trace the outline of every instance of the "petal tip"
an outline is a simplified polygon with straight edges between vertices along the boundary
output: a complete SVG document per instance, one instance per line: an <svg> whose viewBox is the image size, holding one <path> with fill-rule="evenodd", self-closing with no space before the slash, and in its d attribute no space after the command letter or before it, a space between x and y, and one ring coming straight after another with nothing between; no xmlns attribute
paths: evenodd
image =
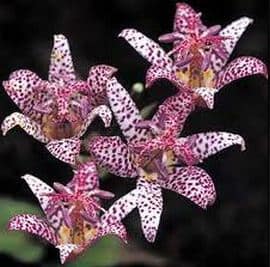
<svg viewBox="0 0 270 267"><path fill-rule="evenodd" d="M65 35L61 34L54 34L53 37L54 41L56 41L61 39L63 39L61 40L66 39Z"/></svg>
<svg viewBox="0 0 270 267"><path fill-rule="evenodd" d="M248 22L248 24L252 24L254 21L254 19L249 17L244 17L244 20L245 18Z"/></svg>
<svg viewBox="0 0 270 267"><path fill-rule="evenodd" d="M123 38L127 30L128 29L124 29L118 34L118 38L122 38L121 37Z"/></svg>
<svg viewBox="0 0 270 267"><path fill-rule="evenodd" d="M151 243L154 243L156 239L156 236L152 236L148 235L150 236L145 236L146 240Z"/></svg>
<svg viewBox="0 0 270 267"><path fill-rule="evenodd" d="M153 227L146 229L142 232L144 232L144 235L147 241L151 243L154 243L156 239L157 232L157 228Z"/></svg>
<svg viewBox="0 0 270 267"><path fill-rule="evenodd" d="M64 244L62 245L57 245L56 248L59 249L60 253L60 258L61 264L63 264L68 260L71 255L72 252L77 248L78 248L78 246L74 244Z"/></svg>
<svg viewBox="0 0 270 267"><path fill-rule="evenodd" d="M3 88L4 87L7 91L7 89L9 82L7 79L6 81L2 81Z"/></svg>
<svg viewBox="0 0 270 267"><path fill-rule="evenodd" d="M6 229L9 231L11 231L15 230L16 226L15 228L14 222L15 221L13 221L15 217L12 217L8 222L7 227L6 225Z"/></svg>
<svg viewBox="0 0 270 267"><path fill-rule="evenodd" d="M245 151L246 149L246 144L244 139L240 136L241 140L240 144L241 148L241 151Z"/></svg>
<svg viewBox="0 0 270 267"><path fill-rule="evenodd" d="M26 175L22 175L21 178L22 179L26 181L32 177L30 174L24 174Z"/></svg>
<svg viewBox="0 0 270 267"><path fill-rule="evenodd" d="M123 29L118 35L118 37L126 38L127 36L128 35L132 33L136 33L138 31L136 29L130 28L125 28L127 29Z"/></svg>
<svg viewBox="0 0 270 267"><path fill-rule="evenodd" d="M4 125L1 125L1 129L2 133L3 136L7 136L6 135L8 131L9 130L7 130L2 126Z"/></svg>
<svg viewBox="0 0 270 267"><path fill-rule="evenodd" d="M150 81L146 80L145 83L145 89L148 89L152 87L154 81Z"/></svg>
<svg viewBox="0 0 270 267"><path fill-rule="evenodd" d="M10 115L6 117L2 123L1 126L2 135L5 136L6 136L7 132L13 128L14 127L16 126L14 124L14 126L10 124L9 121L11 117L11 115Z"/></svg>
<svg viewBox="0 0 270 267"><path fill-rule="evenodd" d="M117 72L118 72L118 68L112 66L106 65L108 69L110 69L109 73L109 77L110 77Z"/></svg>

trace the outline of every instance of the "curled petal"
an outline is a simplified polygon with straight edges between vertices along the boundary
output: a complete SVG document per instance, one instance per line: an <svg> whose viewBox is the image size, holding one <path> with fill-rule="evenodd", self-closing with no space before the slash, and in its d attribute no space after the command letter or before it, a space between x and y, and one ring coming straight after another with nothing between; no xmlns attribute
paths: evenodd
<svg viewBox="0 0 270 267"><path fill-rule="evenodd" d="M89 76L87 80L88 84L89 87L93 89L91 90L98 90L100 88L105 87L108 80L108 79L112 77L112 76L117 70L116 68L108 65L97 65L92 67L91 67L89 71ZM100 93L95 91L94 91L94 93Z"/></svg>
<svg viewBox="0 0 270 267"><path fill-rule="evenodd" d="M137 185L138 194L137 201L137 205L141 219L141 223L143 232L146 239L150 242L154 242L155 240L159 225L161 215L163 207L163 202L161 188L159 184L154 182L148 182L143 179L139 179Z"/></svg>
<svg viewBox="0 0 270 267"><path fill-rule="evenodd" d="M231 39L224 39L226 40L225 42L226 48L229 54L230 54L238 41L242 35L245 31L248 26L252 23L253 23L253 19L246 17L242 17L234 21L222 29L219 33L219 35L223 37L229 38Z"/></svg>
<svg viewBox="0 0 270 267"><path fill-rule="evenodd" d="M22 113L15 112L5 118L1 125L1 129L3 133L4 136L8 131L16 126L20 126L25 132L33 137L39 141L45 143L49 142L49 140L44 134L41 128L41 125L36 122L28 117L22 114Z"/></svg>
<svg viewBox="0 0 270 267"><path fill-rule="evenodd" d="M142 118L135 104L126 90L117 80L116 78L112 78L107 84L107 94L110 104L111 108L118 123L121 129L123 134L128 141L141 141L146 140L148 130L143 129L137 129L136 124L142 120Z"/></svg>
<svg viewBox="0 0 270 267"><path fill-rule="evenodd" d="M51 154L56 158L66 163L73 165L77 164L76 163L77 156L79 155L81 143L80 139L76 138L67 138L69 139L54 140L49 142L46 146L46 147Z"/></svg>
<svg viewBox="0 0 270 267"><path fill-rule="evenodd" d="M110 172L118 176L125 177L136 177L137 173L136 169L133 164L132 160L131 155L126 144L122 141L120 137L116 136L112 137L101 136L97 136L90 139L88 147L88 151L91 153L97 163L108 170Z"/></svg>
<svg viewBox="0 0 270 267"><path fill-rule="evenodd" d="M214 72L218 72L224 67L228 60L232 52L238 41L246 29L253 21L253 20L247 17L243 17L233 22L224 28L219 32L219 36L223 38L224 38L222 42L223 43L223 47L219 47L222 49L222 53L217 53L219 52L218 50L214 51L215 52L211 54L211 62L212 68L216 71Z"/></svg>
<svg viewBox="0 0 270 267"><path fill-rule="evenodd" d="M224 37L224 39L223 43L224 43L227 55L227 59L228 59L232 52L238 41L249 25L253 23L253 19L246 17L242 17L228 25L219 32L219 36ZM222 63L225 65L226 63L226 61Z"/></svg>
<svg viewBox="0 0 270 267"><path fill-rule="evenodd" d="M146 88L147 88L151 87L154 83L155 82L160 79L165 79L169 81L174 85L180 90L183 89L184 85L181 81L181 80L176 77L175 74L174 70L172 66L168 66L163 68L158 65L153 65L147 70L146 77Z"/></svg>
<svg viewBox="0 0 270 267"><path fill-rule="evenodd" d="M27 183L33 193L37 198L49 222L51 227L55 229L59 229L59 227L63 221L63 215L62 211L58 209L55 205L55 203L50 202L50 194L55 193L55 191L48 185L42 181L38 178L28 174L27 174L22 177Z"/></svg>
<svg viewBox="0 0 270 267"><path fill-rule="evenodd" d="M125 243L127 243L127 232L125 227L121 222L114 219L110 216L105 213L101 218L100 223L98 227L99 231L99 237L101 237L107 235L114 235L119 238L119 239Z"/></svg>
<svg viewBox="0 0 270 267"><path fill-rule="evenodd" d="M123 38L140 54L147 60L151 63L158 66L162 67L166 67L168 65L172 65L172 60L160 46L155 42L138 31L134 29L124 29L118 36Z"/></svg>
<svg viewBox="0 0 270 267"><path fill-rule="evenodd" d="M95 105L98 105L106 103L107 96L106 95L106 85L108 81L108 79L112 77L113 75L117 70L117 69L111 66L107 65L97 65L92 67L91 67L89 71L89 75L87 81L91 96L91 98Z"/></svg>
<svg viewBox="0 0 270 267"><path fill-rule="evenodd" d="M23 113L28 115L32 118L38 116L33 109L35 102L35 96L37 89L43 86L43 81L34 73L29 70L21 69L23 70L14 71L10 76L8 81L3 81L3 86L7 93L15 103L19 107Z"/></svg>
<svg viewBox="0 0 270 267"><path fill-rule="evenodd" d="M212 53L211 56L211 64L213 68L216 72L218 72L224 67L228 60L232 52L238 41L246 29L253 21L253 19L247 17L243 17L228 25L219 32L219 36L224 38L223 43L222 51L221 55L217 50L216 53Z"/></svg>
<svg viewBox="0 0 270 267"><path fill-rule="evenodd" d="M124 226L121 222L121 220L125 218L127 214L129 214L132 210L136 208L137 202L136 202L138 194L137 190L136 189L132 190L132 191L120 198L112 204L112 206L102 215L99 226L97 227L101 230L99 230L99 235L101 236L109 234L111 234L115 235L120 238L123 242L127 243L127 234L126 230Z"/></svg>
<svg viewBox="0 0 270 267"><path fill-rule="evenodd" d="M127 194L123 196L113 203L111 206L103 216L102 214L102 221L106 222L109 226L110 225L115 222L119 222L126 217L126 215L130 213L132 210L136 208L137 204L138 193L137 189L134 189Z"/></svg>
<svg viewBox="0 0 270 267"><path fill-rule="evenodd" d="M55 247L59 249L60 257L61 264L64 264L69 258L74 256L74 249L75 251L78 247L77 245L73 244L62 244Z"/></svg>
<svg viewBox="0 0 270 267"><path fill-rule="evenodd" d="M198 167L192 166L188 166L190 167L173 168L172 172L165 181L165 179L160 181L161 185L165 188L174 191L183 196L186 197L199 206L204 209L206 209L208 205L212 205L216 198L216 194L214 185L212 180L210 176L202 169Z"/></svg>
<svg viewBox="0 0 270 267"><path fill-rule="evenodd" d="M51 228L45 220L34 215L24 214L22 215L17 215L10 219L8 225L8 230L12 230L23 231L36 235L44 239L53 245L57 245L57 238L55 234L54 229Z"/></svg>
<svg viewBox="0 0 270 267"><path fill-rule="evenodd" d="M242 151L245 150L245 142L243 138L239 135L225 132L208 132L206 133L200 133L189 136L185 138L188 145L192 151L194 155L194 157L201 161L206 158L217 153L218 152L224 149L233 145L240 145Z"/></svg>
<svg viewBox="0 0 270 267"><path fill-rule="evenodd" d="M91 161L85 163L80 165L77 170L74 171L74 175L72 180L68 183L67 187L72 188L72 189L76 195L76 193L88 192L93 190L99 187L99 180L97 171L95 163Z"/></svg>
<svg viewBox="0 0 270 267"><path fill-rule="evenodd" d="M42 181L38 178L34 176L27 174L21 177L24 179L30 188L33 193L37 198L45 214L46 214L49 207L49 199L48 194L54 193L55 191L48 185Z"/></svg>
<svg viewBox="0 0 270 267"><path fill-rule="evenodd" d="M122 241L125 243L127 243L127 232L125 226L120 222L115 222L114 224L110 226L108 232L105 234L111 234L116 236Z"/></svg>
<svg viewBox="0 0 270 267"><path fill-rule="evenodd" d="M98 116L101 118L106 128L110 126L112 118L112 114L110 109L105 105L100 105L92 110L88 115L78 134L77 133L76 137L81 137L87 130L87 129L95 118Z"/></svg>
<svg viewBox="0 0 270 267"><path fill-rule="evenodd" d="M254 57L238 57L227 65L221 73L217 82L216 88L220 89L221 88L229 83L233 81L250 75L261 74L268 78L268 74L266 65L260 60Z"/></svg>
<svg viewBox="0 0 270 267"><path fill-rule="evenodd" d="M214 97L216 92L218 92L218 90L214 88L204 87L201 87L194 89L194 93L199 97L198 102L199 100L198 105L209 107L207 108L212 109L213 109L214 105Z"/></svg>
<svg viewBox="0 0 270 267"><path fill-rule="evenodd" d="M76 79L75 75L72 59L68 41L64 35L60 34L56 35L54 35L54 45L51 54L51 60L49 70L49 81L52 82L57 82L62 81L66 82L71 81Z"/></svg>

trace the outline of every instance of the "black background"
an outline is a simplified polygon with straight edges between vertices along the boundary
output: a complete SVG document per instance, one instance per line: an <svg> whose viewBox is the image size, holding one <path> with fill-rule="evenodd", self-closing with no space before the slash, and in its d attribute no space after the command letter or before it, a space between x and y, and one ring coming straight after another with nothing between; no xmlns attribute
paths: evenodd
<svg viewBox="0 0 270 267"><path fill-rule="evenodd" d="M214 111L202 110L194 112L188 119L183 134L214 130L223 130L241 134L246 139L247 147L246 152L240 152L236 146L208 159L203 166L212 177L215 183L218 195L216 203L205 212L188 201L171 192L164 192L164 210L156 243L148 244L143 240L136 212L125 220L131 236L141 249L169 259L168 266L206 267L217 266L267 266L268 254L268 175L267 171L268 161L268 112L267 83L263 77L255 76L236 81L225 87L216 97L215 107ZM22 68L31 69L45 79L47 74L53 34L64 33L69 40L76 70L80 76L86 78L90 65L102 63L110 64L120 69L117 75L126 88L130 88L134 82L144 81L144 74L149 64L123 41L116 37L123 28L133 27L155 40L160 34L171 31L176 1L168 0L61 1L57 0L44 1L24 0L5 1L0 0L0 80L6 80L10 72ZM0 191L2 195L33 202L36 201L25 184L18 178L25 173L31 173L51 183L55 180L66 182L71 178L71 169L51 156L44 147L21 130L16 128L0 141ZM202 0L187 1L194 9L203 13L203 19L206 25L220 24L224 26L242 16L249 16L255 20L240 40L232 56L253 55L267 62L267 28L268 18L267 1L245 0L228 0L224 1ZM157 100L161 102L176 91L168 82L163 81L134 99L140 108ZM116 192L117 198L134 187L133 181L112 177L104 182L101 186ZM0 121L18 109L1 87L0 94ZM58 262L57 251L48 246L48 251L42 263ZM24 266L5 255L1 255L1 263L7 260L10 266Z"/></svg>

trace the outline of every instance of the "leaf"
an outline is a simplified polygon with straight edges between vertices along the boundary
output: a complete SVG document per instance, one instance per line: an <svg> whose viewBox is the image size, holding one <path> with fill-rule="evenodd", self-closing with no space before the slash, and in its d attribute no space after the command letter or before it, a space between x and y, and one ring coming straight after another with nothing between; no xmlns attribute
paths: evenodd
<svg viewBox="0 0 270 267"><path fill-rule="evenodd" d="M146 118L153 112L156 107L158 103L157 102L153 102L153 103L146 106L140 111L141 116L145 119Z"/></svg>
<svg viewBox="0 0 270 267"><path fill-rule="evenodd" d="M8 231L6 227L9 219L15 215L20 214L28 213L33 214L40 214L40 210L35 206L25 202L20 201L16 201L8 198L0 198L0 208L1 212L0 221L0 252L8 254L20 261L24 262L31 263L39 261L42 257L44 253L44 249L42 245L34 241L30 238L29 234L21 232L13 231Z"/></svg>
<svg viewBox="0 0 270 267"><path fill-rule="evenodd" d="M73 262L67 264L67 267L80 267L84 266L103 267L112 266L119 262L120 260L120 253L121 245L119 240L115 237L108 236L103 238L99 241L93 246L88 249L85 253L85 254L79 257Z"/></svg>

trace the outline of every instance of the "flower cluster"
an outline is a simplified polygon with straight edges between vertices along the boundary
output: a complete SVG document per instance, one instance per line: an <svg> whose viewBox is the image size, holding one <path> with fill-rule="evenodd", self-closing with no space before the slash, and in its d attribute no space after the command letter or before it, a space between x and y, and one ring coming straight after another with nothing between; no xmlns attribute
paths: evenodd
<svg viewBox="0 0 270 267"><path fill-rule="evenodd" d="M48 80L44 80L29 70L19 70L12 73L7 81L2 82L4 89L21 110L6 117L2 123L1 128L4 135L15 126L19 126L30 135L44 144L52 155L71 166L75 172L71 181L65 185L55 182L52 187L28 173L22 177L36 196L44 213L44 217L27 214L17 215L9 220L8 229L24 231L41 237L59 249L61 262L63 263L79 254L103 236L112 234L127 242L127 232L121 221L134 209L138 209L144 236L150 242L155 242L163 207L162 188L172 190L185 197L204 209L215 202L216 194L214 183L206 171L196 165L213 154L233 145L240 145L242 151L245 147L244 139L238 134L223 132L211 132L199 133L188 136L180 136L187 117L199 106L213 109L215 94L223 87L234 80L254 74L263 74L267 79L267 70L265 64L258 59L250 56L236 58L228 63L231 54L237 42L253 19L242 17L222 29L220 24L208 27L203 24L200 13L195 12L190 6L184 3L177 3L172 33L161 34L158 41L172 44L171 50L167 52L156 42L134 29L125 29L118 35L123 38L141 55L151 64L146 74L145 87L153 86L158 79L168 79L177 89L176 94L168 98L160 105L151 119L144 120L126 89L120 84L115 76L117 69L107 65L99 65L91 67L86 82L76 78L68 41L63 35L55 35L49 70ZM114 175L136 179L136 187L131 191L114 202L107 211L102 206L102 199L114 198L114 194L99 188L99 177L97 166L101 166ZM106 128L110 126L113 113L125 139L124 141L118 136L93 136L82 142L88 127L97 116L101 118ZM89 160L83 163L80 156L83 147L89 154Z"/></svg>

